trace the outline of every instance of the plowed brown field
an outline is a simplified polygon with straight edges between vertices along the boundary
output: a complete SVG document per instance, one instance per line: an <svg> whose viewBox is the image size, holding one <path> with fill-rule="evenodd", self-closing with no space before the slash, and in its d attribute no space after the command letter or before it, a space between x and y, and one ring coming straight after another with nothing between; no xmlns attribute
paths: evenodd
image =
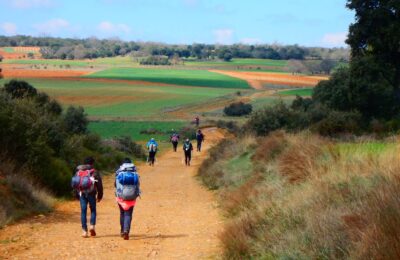
<svg viewBox="0 0 400 260"><path fill-rule="evenodd" d="M323 80L327 80L329 77L317 76L313 76L295 75L278 73L262 72L244 72L232 71L214 70L210 71L242 79L248 81L251 86L256 89L262 89L266 84L300 87L306 87L304 86L310 87L315 86L319 82Z"/></svg>
<svg viewBox="0 0 400 260"><path fill-rule="evenodd" d="M27 56L28 53L33 53L35 58L40 58L41 56L40 51L40 47L3 47L6 48L13 48L14 50L14 52L7 52L2 48L0 48L0 55L3 56L4 59L21 59Z"/></svg>
<svg viewBox="0 0 400 260"><path fill-rule="evenodd" d="M84 75L88 73L87 71L71 70L41 70L19 69L7 69L7 67L3 67L3 69L2 73L5 79L6 78L59 78L78 77Z"/></svg>

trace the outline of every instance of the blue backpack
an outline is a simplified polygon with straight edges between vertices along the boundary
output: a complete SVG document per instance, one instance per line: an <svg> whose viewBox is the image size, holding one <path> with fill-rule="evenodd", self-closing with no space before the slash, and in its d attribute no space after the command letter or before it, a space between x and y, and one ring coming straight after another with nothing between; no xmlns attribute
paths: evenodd
<svg viewBox="0 0 400 260"><path fill-rule="evenodd" d="M136 200L137 197L140 196L140 185L139 176L136 172L126 171L119 171L118 173L117 171L116 182L116 196L124 200L130 201L131 200Z"/></svg>

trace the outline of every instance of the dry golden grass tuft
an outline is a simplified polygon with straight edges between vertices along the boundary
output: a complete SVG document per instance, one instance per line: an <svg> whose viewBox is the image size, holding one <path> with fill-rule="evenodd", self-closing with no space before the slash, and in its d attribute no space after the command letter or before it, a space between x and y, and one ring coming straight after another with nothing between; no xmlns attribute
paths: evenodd
<svg viewBox="0 0 400 260"><path fill-rule="evenodd" d="M283 176L287 177L289 181L293 183L305 180L309 176L314 172L316 172L317 162L316 158L322 155L323 152L322 147L328 143L320 138L313 136L291 136L289 139L289 144L287 148L281 154L278 159L278 170Z"/></svg>

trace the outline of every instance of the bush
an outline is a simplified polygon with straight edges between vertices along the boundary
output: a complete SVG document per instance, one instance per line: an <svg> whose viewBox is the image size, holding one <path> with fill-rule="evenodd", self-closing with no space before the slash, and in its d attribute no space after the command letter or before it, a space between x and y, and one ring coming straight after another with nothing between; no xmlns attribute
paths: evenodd
<svg viewBox="0 0 400 260"><path fill-rule="evenodd" d="M286 127L291 121L293 116L293 112L282 102L281 102L276 105L271 107L267 107L258 111L254 113L246 124L246 128L254 132L258 135L268 135L272 131L280 129Z"/></svg>
<svg viewBox="0 0 400 260"><path fill-rule="evenodd" d="M360 113L354 112L347 112L331 111L327 117L323 119L311 128L323 136L337 136L341 134L352 133L356 134L362 132L362 117Z"/></svg>
<svg viewBox="0 0 400 260"><path fill-rule="evenodd" d="M171 63L168 58L169 57L161 56L151 56L147 58L140 61L140 65L171 65Z"/></svg>
<svg viewBox="0 0 400 260"><path fill-rule="evenodd" d="M252 111L252 105L250 104L246 104L242 102L236 102L238 103L233 103L228 106L224 108L224 114L228 116L240 116L249 115Z"/></svg>

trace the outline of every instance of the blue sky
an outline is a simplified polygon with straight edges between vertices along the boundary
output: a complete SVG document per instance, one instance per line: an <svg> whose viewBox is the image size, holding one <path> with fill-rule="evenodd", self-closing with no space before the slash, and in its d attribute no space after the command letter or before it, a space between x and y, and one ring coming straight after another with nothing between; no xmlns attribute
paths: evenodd
<svg viewBox="0 0 400 260"><path fill-rule="evenodd" d="M124 40L149 41L172 43L217 43L221 44L244 43L252 44L265 43L296 44L307 46L340 47L345 46L344 42L349 26L354 20L354 14L345 8L346 0L0 0L0 35L10 35L21 34L37 36L49 36L83 38L89 37L108 38L117 37Z"/></svg>

